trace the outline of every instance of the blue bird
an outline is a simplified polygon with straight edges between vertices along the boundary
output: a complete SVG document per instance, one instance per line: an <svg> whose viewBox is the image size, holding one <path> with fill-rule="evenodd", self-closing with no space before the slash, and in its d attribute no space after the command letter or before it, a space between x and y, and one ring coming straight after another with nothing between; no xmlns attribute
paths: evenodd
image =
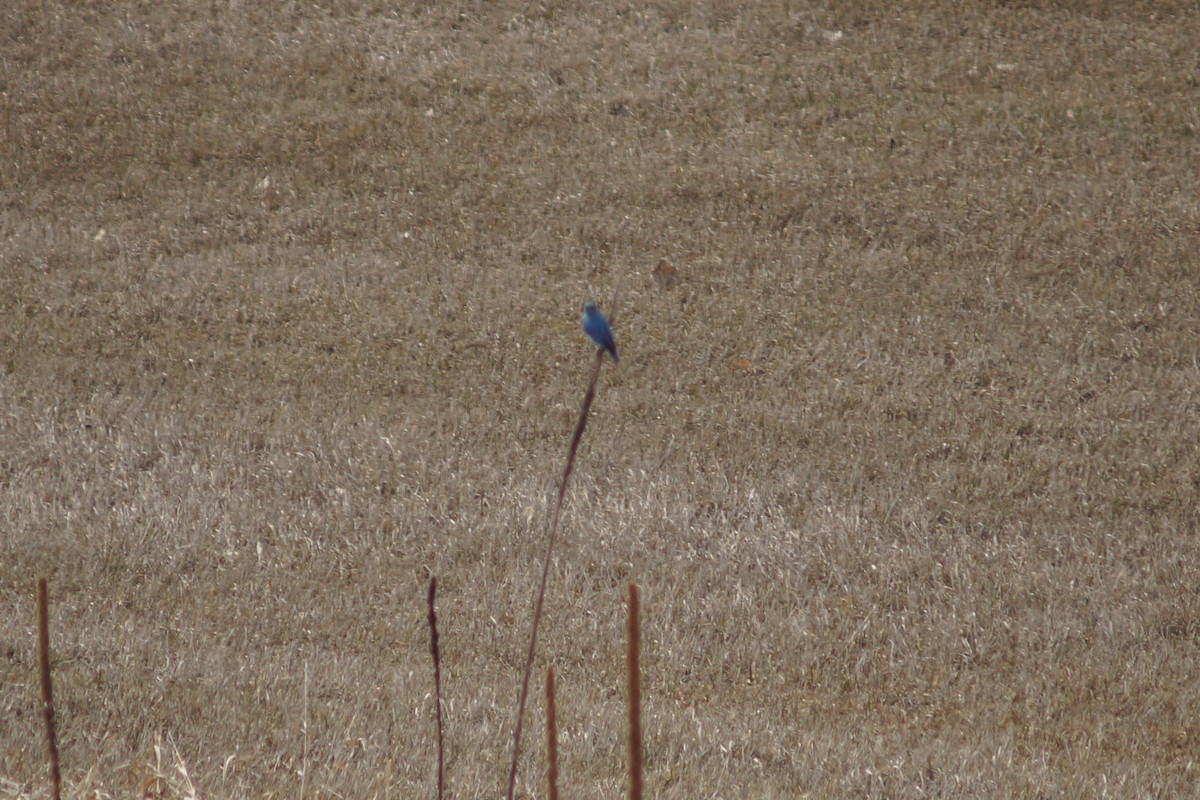
<svg viewBox="0 0 1200 800"><path fill-rule="evenodd" d="M613 334L607 320L598 310L593 302L584 303L581 324L582 329L597 346L610 354L614 363L618 363L618 358Z"/></svg>

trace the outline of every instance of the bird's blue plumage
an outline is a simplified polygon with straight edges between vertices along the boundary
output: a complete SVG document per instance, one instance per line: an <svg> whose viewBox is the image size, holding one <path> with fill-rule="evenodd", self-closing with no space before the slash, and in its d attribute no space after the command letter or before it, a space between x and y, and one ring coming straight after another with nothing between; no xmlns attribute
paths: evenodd
<svg viewBox="0 0 1200 800"><path fill-rule="evenodd" d="M610 354L614 363L618 362L615 340L608 322L604 316L599 312L594 303L588 302L583 307L583 313L581 321L581 328L596 345Z"/></svg>

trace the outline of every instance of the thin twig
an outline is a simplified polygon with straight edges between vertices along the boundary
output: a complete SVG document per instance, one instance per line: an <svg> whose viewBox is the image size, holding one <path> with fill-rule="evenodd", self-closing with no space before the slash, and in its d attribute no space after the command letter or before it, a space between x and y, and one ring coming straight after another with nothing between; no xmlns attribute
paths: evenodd
<svg viewBox="0 0 1200 800"><path fill-rule="evenodd" d="M308 769L309 733L308 729L309 689L309 678L308 663L305 659L303 666L302 748L301 761L301 781L299 797L301 800L305 797Z"/></svg>
<svg viewBox="0 0 1200 800"><path fill-rule="evenodd" d="M643 792L643 779L642 772L643 750L641 718L640 628L639 617L639 597L636 585L629 583L627 669L629 705L629 736L630 800L642 800Z"/></svg>
<svg viewBox="0 0 1200 800"><path fill-rule="evenodd" d="M594 398L604 354L603 350L597 349L593 373L581 408L580 415L570 445L568 455L560 483L536 600L515 725L513 752L507 786L507 800L513 800L523 724L523 719L536 649L537 637L542 615L548 577L554 546L559 528L559 521L569 478L573 470L577 451L583 435Z"/></svg>
<svg viewBox="0 0 1200 800"><path fill-rule="evenodd" d="M435 611L436 577L431 577L428 593L428 618L431 634L431 651L434 669L435 687L435 701L438 751L437 770L437 800L442 800L444 792L444 741L442 711L440 666L440 656L436 614Z"/></svg>
<svg viewBox="0 0 1200 800"><path fill-rule="evenodd" d="M548 789L548 800L558 800L558 789L557 785L558 771L557 730L554 671L552 666L547 671L546 685L547 719L546 735L547 739L547 749L548 769L547 773Z"/></svg>
<svg viewBox="0 0 1200 800"><path fill-rule="evenodd" d="M47 740L50 765L51 793L53 800L61 800L61 772L55 723L50 663L48 597L48 578L43 576L37 579L37 604L38 648L41 696L47 733Z"/></svg>

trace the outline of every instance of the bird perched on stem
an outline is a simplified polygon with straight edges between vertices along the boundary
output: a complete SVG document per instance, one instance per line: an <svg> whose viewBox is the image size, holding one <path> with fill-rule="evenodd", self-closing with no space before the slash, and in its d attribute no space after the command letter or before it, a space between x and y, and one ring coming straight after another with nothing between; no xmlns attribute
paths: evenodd
<svg viewBox="0 0 1200 800"><path fill-rule="evenodd" d="M582 329L597 346L610 354L614 363L619 362L613 334L607 320L598 310L595 304L590 301L584 304L581 325Z"/></svg>

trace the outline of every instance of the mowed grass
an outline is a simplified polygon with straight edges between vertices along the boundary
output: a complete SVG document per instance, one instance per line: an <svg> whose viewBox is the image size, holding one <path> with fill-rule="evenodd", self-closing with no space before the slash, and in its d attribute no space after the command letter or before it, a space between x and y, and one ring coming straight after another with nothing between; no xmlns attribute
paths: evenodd
<svg viewBox="0 0 1200 800"><path fill-rule="evenodd" d="M0 794L46 797L47 771L36 676L34 577L49 574L55 686L68 797L432 797L436 751L424 592L437 575L450 792L461 799L501 794L533 599L554 491L593 356L575 321L584 298L614 309L621 364L607 365L566 503L537 664L556 667L561 787L566 797L615 797L624 787L624 585L641 587L647 792L661 798L1185 796L1200 779L1200 543L1197 538L1200 479L1200 111L1200 15L1191 4L728 3L472 4L37 3L18 0L0 14ZM534 690L519 791L544 797L541 690Z"/></svg>

